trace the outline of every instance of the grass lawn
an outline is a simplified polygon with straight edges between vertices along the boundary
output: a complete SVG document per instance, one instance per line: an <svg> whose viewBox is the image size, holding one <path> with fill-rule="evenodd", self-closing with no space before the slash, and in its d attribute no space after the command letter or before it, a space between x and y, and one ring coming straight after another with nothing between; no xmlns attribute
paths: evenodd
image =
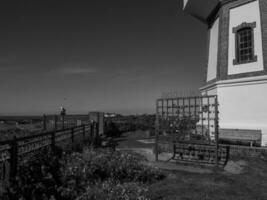
<svg viewBox="0 0 267 200"><path fill-rule="evenodd" d="M167 178L151 185L150 190L152 195L151 199L182 200L267 200L267 156L260 158L231 157L231 159L234 163L243 162L242 169L239 174L232 174L221 169L216 171L211 169L212 173L194 173L185 169L191 166L181 165L177 169L185 168L182 170L165 170ZM138 141L138 138L130 137L131 138L125 137L119 142L119 148L152 148L154 144L146 144Z"/></svg>
<svg viewBox="0 0 267 200"><path fill-rule="evenodd" d="M212 200L216 199L221 200L267 200L267 162L259 159L250 159L247 166L243 169L243 173L237 175L229 174L225 173L221 171L216 173L210 174L203 174L183 172L176 171L168 172L169 173L168 177L164 180L156 183L151 186L151 190L157 199L167 199L174 200L172 199L190 200Z"/></svg>

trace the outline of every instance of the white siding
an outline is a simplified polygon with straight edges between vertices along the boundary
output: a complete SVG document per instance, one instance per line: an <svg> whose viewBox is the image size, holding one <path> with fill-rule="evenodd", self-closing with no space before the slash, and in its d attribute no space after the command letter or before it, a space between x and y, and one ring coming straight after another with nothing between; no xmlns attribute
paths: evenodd
<svg viewBox="0 0 267 200"><path fill-rule="evenodd" d="M260 71L264 69L263 62L262 41L261 22L260 15L259 2L257 1L253 1L255 2L248 3L230 10L229 38L228 57L229 58L228 63L228 73L229 75L233 74L237 74L256 71ZM239 25L243 23L244 22L249 23L256 22L256 27L254 30L254 48L255 54L257 57L257 62L247 63L248 64L233 65L233 61L235 58L235 35L232 30L233 30L233 27L237 27Z"/></svg>
<svg viewBox="0 0 267 200"><path fill-rule="evenodd" d="M210 30L209 31L210 38L209 43L209 53L208 64L207 77L207 81L209 81L215 78L216 78L217 72L218 51L218 47L219 29L219 17L214 23Z"/></svg>
<svg viewBox="0 0 267 200"><path fill-rule="evenodd" d="M218 98L219 108L219 124L220 128L231 129L239 129L258 130L262 130L262 145L267 146L267 91L267 75L262 76L252 77L236 79L220 81L205 87L201 88L201 95L212 95L217 94Z"/></svg>
<svg viewBox="0 0 267 200"><path fill-rule="evenodd" d="M263 145L267 145L267 92L267 79L266 81L245 83L241 84L219 85L217 90L218 94L219 108L220 128L245 129L262 130L263 136Z"/></svg>

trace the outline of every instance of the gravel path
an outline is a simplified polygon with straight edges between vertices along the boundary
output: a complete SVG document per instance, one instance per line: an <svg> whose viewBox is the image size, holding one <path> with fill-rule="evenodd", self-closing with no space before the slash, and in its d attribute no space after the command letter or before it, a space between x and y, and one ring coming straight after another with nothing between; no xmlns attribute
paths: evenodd
<svg viewBox="0 0 267 200"><path fill-rule="evenodd" d="M126 148L117 148L117 150L124 151L131 151L139 154L145 157L147 160L144 164L162 169L162 170L179 171L183 171L192 173L209 174L213 173L213 170L210 168L206 168L195 166L181 164L173 162L165 162L171 158L172 154L168 153L163 153L159 154L159 161L157 162L155 162L155 156L153 152L152 148L136 148L130 147L132 148L128 148L124 147Z"/></svg>

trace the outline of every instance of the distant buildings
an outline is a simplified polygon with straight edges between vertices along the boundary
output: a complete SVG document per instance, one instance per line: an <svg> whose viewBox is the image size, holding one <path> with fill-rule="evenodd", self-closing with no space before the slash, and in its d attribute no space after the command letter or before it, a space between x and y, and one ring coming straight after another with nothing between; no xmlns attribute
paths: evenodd
<svg viewBox="0 0 267 200"><path fill-rule="evenodd" d="M113 118L118 116L118 114L112 113L105 113L104 116L106 118Z"/></svg>
<svg viewBox="0 0 267 200"><path fill-rule="evenodd" d="M104 133L104 113L102 112L89 112L89 121L92 122L96 122L98 126L97 127L98 133L99 135L103 135Z"/></svg>

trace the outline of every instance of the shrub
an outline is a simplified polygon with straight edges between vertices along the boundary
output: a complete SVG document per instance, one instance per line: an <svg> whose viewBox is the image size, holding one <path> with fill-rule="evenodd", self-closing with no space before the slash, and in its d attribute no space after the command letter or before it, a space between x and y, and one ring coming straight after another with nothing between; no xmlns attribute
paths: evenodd
<svg viewBox="0 0 267 200"><path fill-rule="evenodd" d="M41 152L37 158L32 158L27 161L21 166L19 167L17 175L14 180L12 180L7 192L9 199L12 200L22 199L33 200L37 199L40 200L47 199L51 199L56 196L57 198L59 195L57 191L57 187L60 183L60 170L59 155L53 155L50 153L45 152Z"/></svg>
<svg viewBox="0 0 267 200"><path fill-rule="evenodd" d="M148 187L145 185L135 182L119 184L115 184L111 181L105 181L105 182L96 186L92 188L88 188L86 192L79 200L107 200L105 199L112 200L149 200L148 195L149 197L148 191Z"/></svg>
<svg viewBox="0 0 267 200"><path fill-rule="evenodd" d="M105 135L108 137L117 137L121 136L122 132L119 128L118 125L112 122L107 122L109 123L105 123Z"/></svg>
<svg viewBox="0 0 267 200"><path fill-rule="evenodd" d="M140 156L137 156L130 153L122 152L114 151L116 152L98 152L90 151L84 154L85 160L89 161L88 162L88 167L87 171L92 179L92 174L102 180L105 179L110 178L115 181L120 182L140 181L144 183L152 182L159 179L163 178L162 172L157 169L150 167L148 167L142 164L143 160Z"/></svg>
<svg viewBox="0 0 267 200"><path fill-rule="evenodd" d="M8 194L10 200L59 200L70 200L75 199L86 192L86 199L122 199L146 199L147 185L163 178L163 173L157 169L146 166L142 164L143 158L129 153L101 150L85 149L83 153L59 154L54 155L50 153L44 152L39 155L38 159L31 159L26 162L19 168L18 175L9 187Z"/></svg>

